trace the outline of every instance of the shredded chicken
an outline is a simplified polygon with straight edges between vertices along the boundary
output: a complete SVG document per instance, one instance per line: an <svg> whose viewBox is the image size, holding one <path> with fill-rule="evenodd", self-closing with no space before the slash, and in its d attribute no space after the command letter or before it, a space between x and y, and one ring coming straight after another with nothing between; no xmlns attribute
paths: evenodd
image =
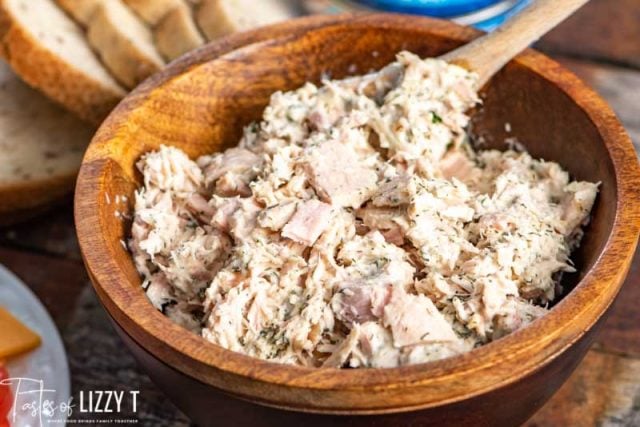
<svg viewBox="0 0 640 427"><path fill-rule="evenodd" d="M386 71L345 80L325 81L320 88L310 83L295 91L274 93L261 121L247 126L238 147L192 161L180 150L165 146L142 157L138 164L145 183L137 193L130 248L152 305L175 321L223 348L282 363L334 367L389 367L426 362L460 354L525 326L546 313L546 305L560 297L560 274L574 271L569 255L578 246L597 193L597 184L571 181L559 164L533 159L527 152L474 151L467 141L468 110L479 102L476 90L477 76L453 65L403 52Z"/></svg>

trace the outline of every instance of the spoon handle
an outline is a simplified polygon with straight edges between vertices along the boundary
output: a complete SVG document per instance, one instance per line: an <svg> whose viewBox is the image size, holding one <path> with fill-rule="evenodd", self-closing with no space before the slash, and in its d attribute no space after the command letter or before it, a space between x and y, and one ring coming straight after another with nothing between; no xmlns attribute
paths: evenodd
<svg viewBox="0 0 640 427"><path fill-rule="evenodd" d="M495 31L444 55L440 58L461 66L480 74L479 86L481 87L510 60L561 22L586 3L589 0L536 0L528 7Z"/></svg>

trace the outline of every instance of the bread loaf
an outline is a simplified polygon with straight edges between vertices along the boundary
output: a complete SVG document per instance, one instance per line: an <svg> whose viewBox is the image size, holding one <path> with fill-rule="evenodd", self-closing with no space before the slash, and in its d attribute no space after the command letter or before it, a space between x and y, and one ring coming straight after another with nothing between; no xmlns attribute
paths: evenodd
<svg viewBox="0 0 640 427"><path fill-rule="evenodd" d="M90 47L81 29L62 11L50 0L0 0L0 52L19 76L25 81L82 118L95 123L101 122L125 94L124 90L108 72L100 62Z"/></svg>
<svg viewBox="0 0 640 427"><path fill-rule="evenodd" d="M292 10L288 4L281 0L200 0L197 13L197 23L209 41L235 32L242 31L286 20L293 16Z"/></svg>
<svg viewBox="0 0 640 427"><path fill-rule="evenodd" d="M101 1L92 15L88 23L87 37L90 43L98 53L104 64L121 83L128 88L133 88L149 76L163 68L164 62L154 45L151 31L119 0Z"/></svg>
<svg viewBox="0 0 640 427"><path fill-rule="evenodd" d="M182 0L124 0L127 5L148 24L152 27L156 25L172 10L183 5Z"/></svg>
<svg viewBox="0 0 640 427"><path fill-rule="evenodd" d="M195 23L191 8L186 3L182 3L181 5L173 9L166 15L162 18L154 29L154 38L158 49L163 56L168 60L172 60L185 53L202 45L205 41Z"/></svg>
<svg viewBox="0 0 640 427"><path fill-rule="evenodd" d="M105 0L56 0L56 3L75 20L82 25L86 27L90 20L98 5Z"/></svg>

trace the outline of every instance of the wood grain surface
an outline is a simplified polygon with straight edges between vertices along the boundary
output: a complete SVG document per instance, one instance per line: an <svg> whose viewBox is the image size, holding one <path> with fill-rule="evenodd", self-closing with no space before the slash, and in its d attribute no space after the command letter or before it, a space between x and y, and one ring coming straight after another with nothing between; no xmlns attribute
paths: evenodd
<svg viewBox="0 0 640 427"><path fill-rule="evenodd" d="M640 68L640 0L591 0L587 5L555 30L546 36L539 44L539 48L554 54L569 55L594 60Z"/></svg>
<svg viewBox="0 0 640 427"><path fill-rule="evenodd" d="M602 352L595 350L589 353L575 373L546 406L530 420L526 423L526 427L561 426L623 426L634 427L640 424L640 360Z"/></svg>
<svg viewBox="0 0 640 427"><path fill-rule="evenodd" d="M138 414L139 419L157 425L186 426L190 424L135 367L132 359L119 347L119 341L96 305L87 304L78 292L66 290L80 286L75 280L83 271L73 228L72 209L68 206L59 209L44 217L21 225L0 230L0 262L12 269L43 299L61 330L71 338L65 339L74 375L74 391L92 389L107 389L113 386L112 371L131 372L125 377L132 388L141 390L147 408ZM640 361L640 311L637 306L640 295L640 253L637 252L627 280L593 348L570 379L550 401L528 422L526 426L596 426L609 425L634 427L640 425L640 394L637 386L640 382L637 365ZM608 65L601 62L619 62L616 51L621 46L611 44L611 36L603 42L597 32L583 31L576 35L569 21L555 31L582 37L581 43L566 43L571 49L562 51L573 56L577 48L584 60L559 58L563 64L571 69L593 87L614 107L638 148L640 141L640 70ZM638 0L592 0L592 3L610 4L622 8L620 14L631 16L638 11ZM590 13L586 26L596 28L617 24L605 13ZM613 33L620 43L627 43L625 49L640 48L636 40ZM69 299L64 310L56 307L60 302L57 296L60 291ZM77 317L71 332L68 327L69 316ZM46 274L32 274L36 268L51 273L52 279ZM80 331L80 325L90 325L91 330ZM636 54L627 59L638 59L640 55ZM612 415L608 408L617 408ZM107 354L119 354L116 359ZM555 53L558 47L551 46Z"/></svg>
<svg viewBox="0 0 640 427"><path fill-rule="evenodd" d="M589 84L596 89L598 93L606 99L624 124L637 150L640 150L640 69L622 67L561 56L557 58L564 66L570 69Z"/></svg>

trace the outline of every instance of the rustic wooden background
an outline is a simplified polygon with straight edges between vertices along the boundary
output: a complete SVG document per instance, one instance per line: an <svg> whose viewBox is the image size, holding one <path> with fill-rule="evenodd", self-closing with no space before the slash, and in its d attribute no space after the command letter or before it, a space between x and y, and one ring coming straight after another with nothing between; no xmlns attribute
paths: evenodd
<svg viewBox="0 0 640 427"><path fill-rule="evenodd" d="M106 389L141 390L141 405L136 416L143 425L189 426L189 421L171 405L138 368L119 342L96 300L83 267L75 236L70 198L64 205L44 216L24 224L0 230L0 261L25 281L43 301L63 335L69 357L75 396L79 390ZM529 427L562 426L640 426L640 263L640 251L638 251L627 281L597 342L571 378L551 400L525 425ZM538 46L572 70L593 87L614 107L640 152L640 0L593 0L584 9L542 40Z"/></svg>

